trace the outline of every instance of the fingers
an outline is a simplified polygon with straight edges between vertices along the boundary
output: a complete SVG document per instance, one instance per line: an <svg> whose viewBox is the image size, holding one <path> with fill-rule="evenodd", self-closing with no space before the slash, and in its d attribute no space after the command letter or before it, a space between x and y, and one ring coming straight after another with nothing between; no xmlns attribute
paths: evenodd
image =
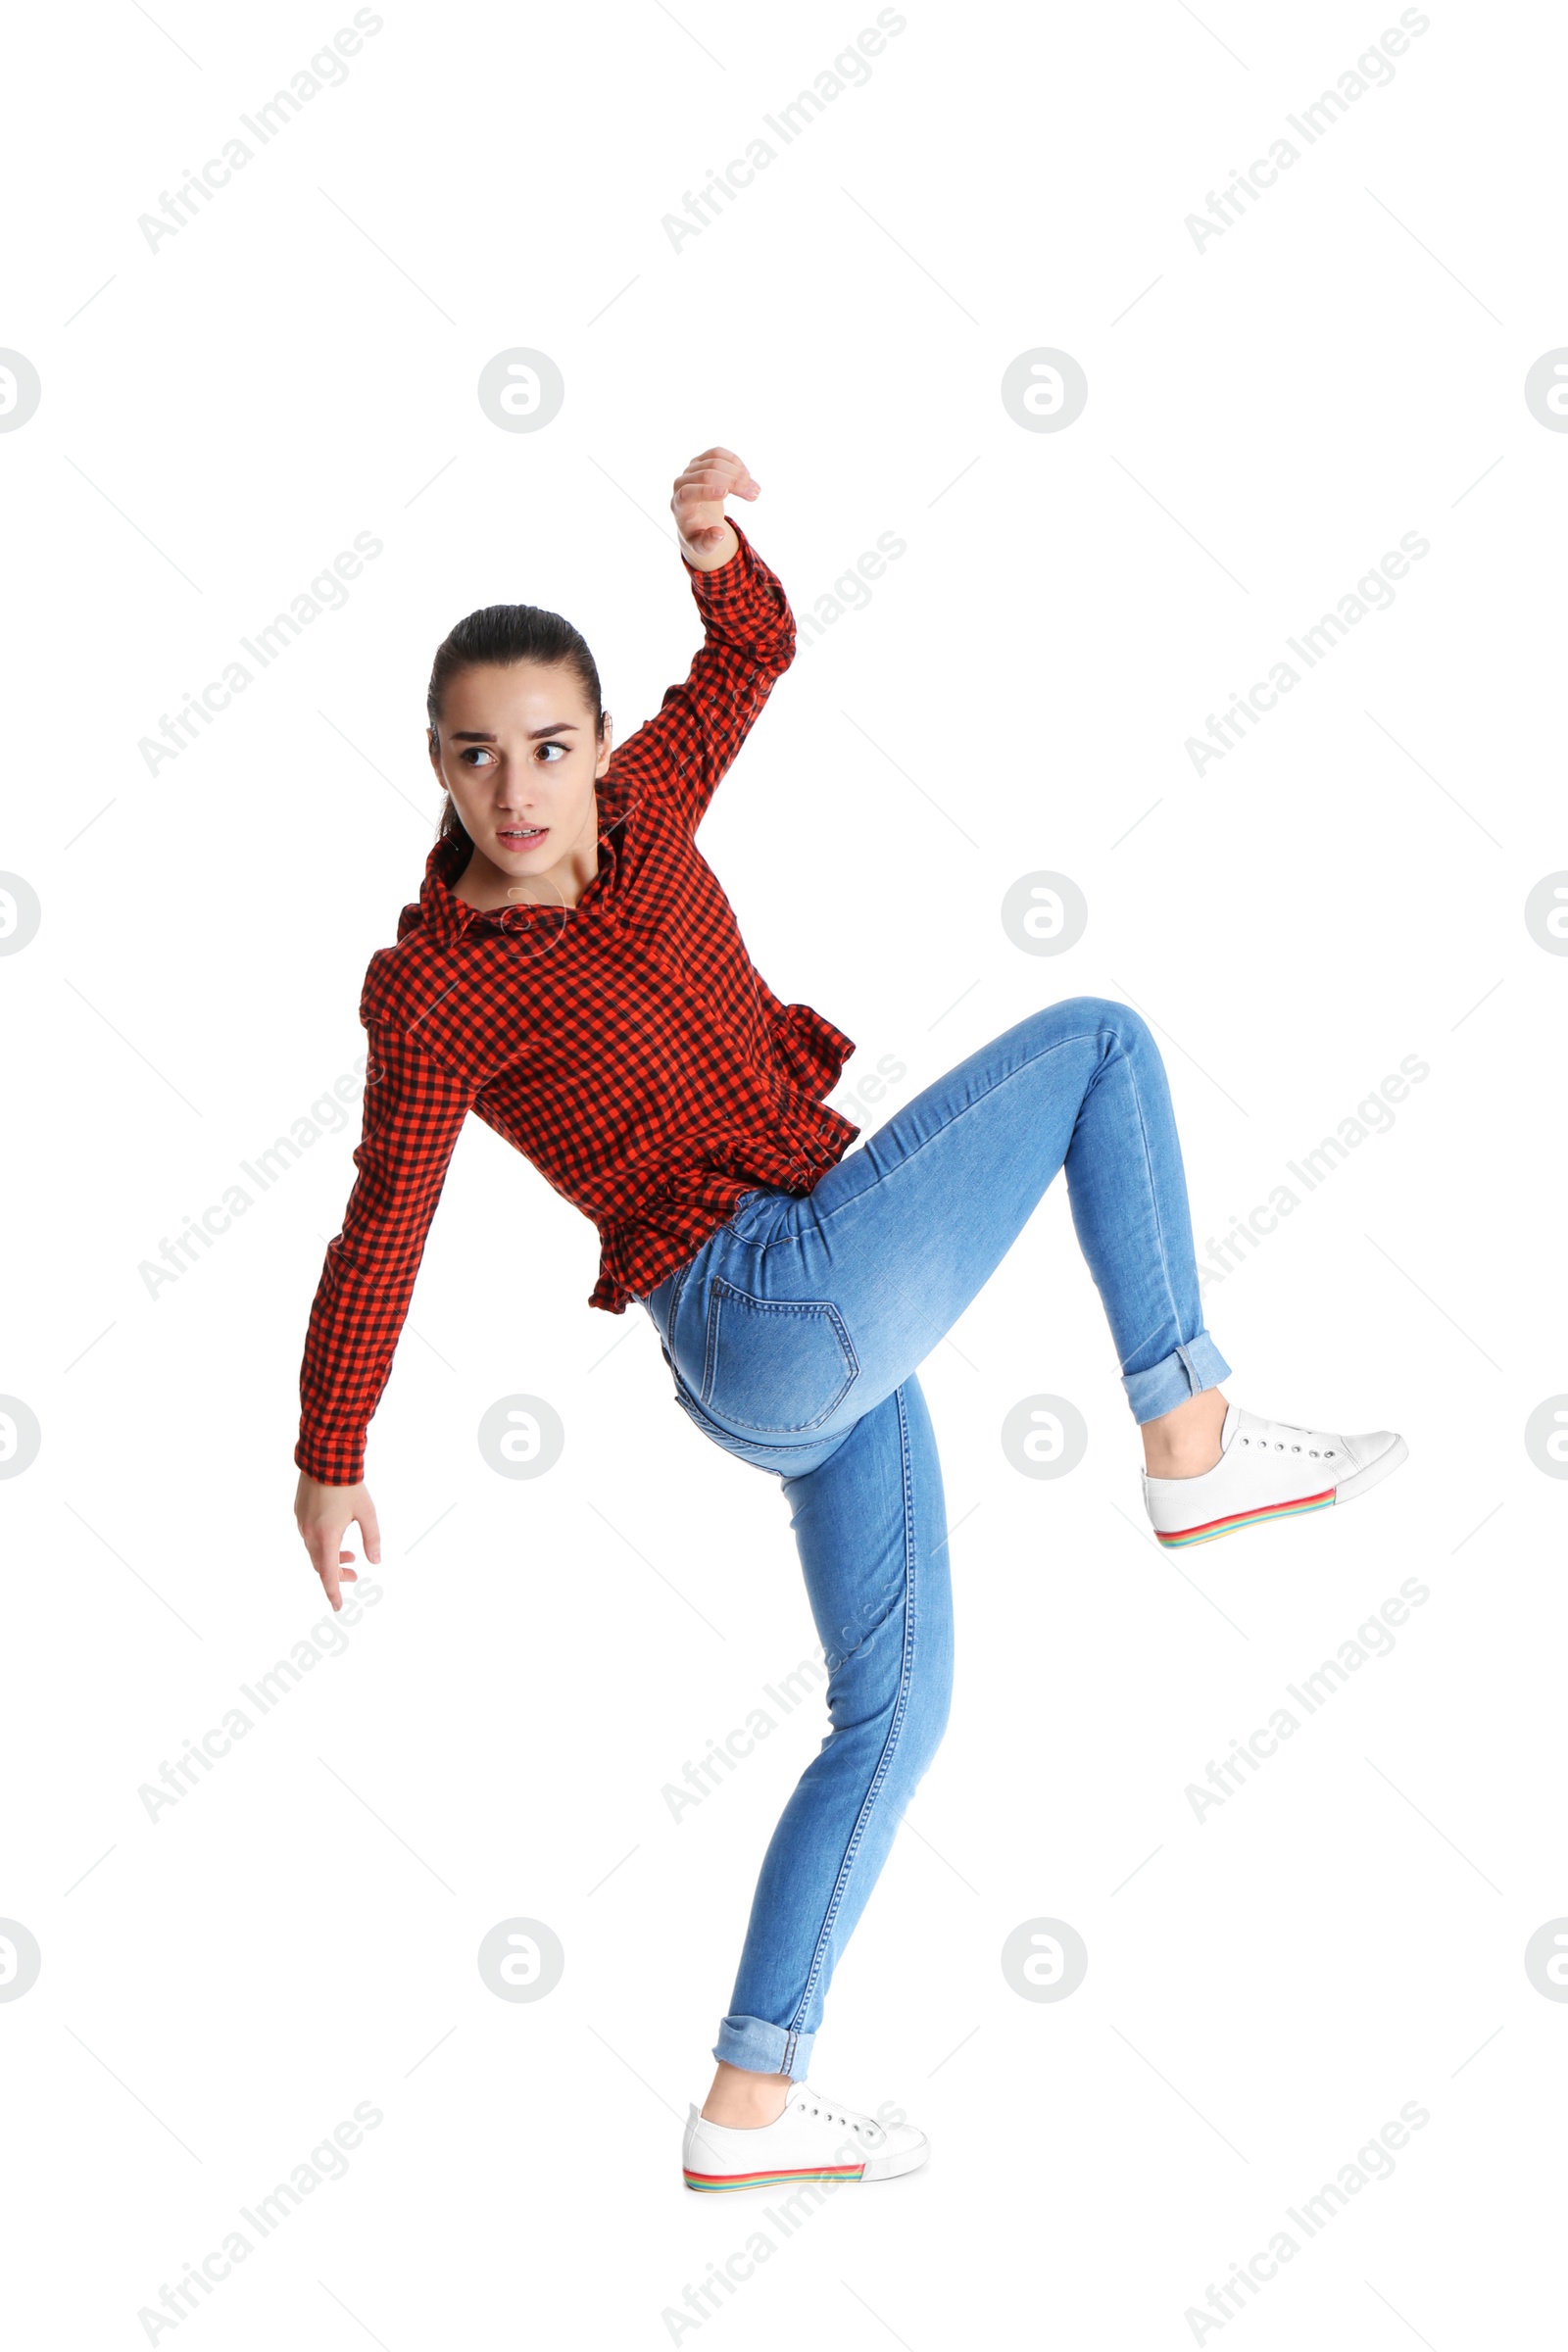
<svg viewBox="0 0 1568 2352"><path fill-rule="evenodd" d="M705 470L722 470L730 480L750 479L749 468L737 454L719 445L714 445L690 461L686 471L690 473Z"/></svg>
<svg viewBox="0 0 1568 2352"><path fill-rule="evenodd" d="M319 1577L325 1593L334 1612L340 1611L342 1605L341 1585L358 1581L358 1570L352 1565L355 1555L351 1552L339 1550L334 1559L329 1548L323 1545L318 1558L312 1548L312 1565Z"/></svg>
<svg viewBox="0 0 1568 2352"><path fill-rule="evenodd" d="M674 486L675 501L719 502L727 495L739 495L752 500L760 494L760 486L744 468L735 478L715 467L692 468L678 478Z"/></svg>
<svg viewBox="0 0 1568 2352"><path fill-rule="evenodd" d="M733 452L716 445L696 457L676 479L672 503L678 511L685 505L719 503L728 495L740 495L751 501L760 495L760 486L743 461Z"/></svg>
<svg viewBox="0 0 1568 2352"><path fill-rule="evenodd" d="M308 1552L312 1569L318 1576L327 1598L335 1613L342 1607L341 1585L358 1581L359 1572L353 1564L356 1554L341 1548L342 1530L328 1525L310 1526L301 1524L300 1533Z"/></svg>
<svg viewBox="0 0 1568 2352"><path fill-rule="evenodd" d="M356 1515L365 1548L365 1556L368 1565L378 1565L381 1559L380 1537L377 1515L368 1493Z"/></svg>
<svg viewBox="0 0 1568 2352"><path fill-rule="evenodd" d="M680 477L675 486L670 505L678 515L684 513L698 513L707 507L721 514L727 488L719 476L703 473L695 473Z"/></svg>
<svg viewBox="0 0 1568 2352"><path fill-rule="evenodd" d="M717 448L707 455L727 462L732 470L729 485L732 493L752 498L759 494L760 488L746 464L733 452Z"/></svg>

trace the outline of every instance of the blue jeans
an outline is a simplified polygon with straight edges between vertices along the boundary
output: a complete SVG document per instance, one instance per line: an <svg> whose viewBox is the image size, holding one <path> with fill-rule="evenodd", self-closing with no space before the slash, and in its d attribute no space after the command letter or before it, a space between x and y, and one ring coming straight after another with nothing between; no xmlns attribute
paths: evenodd
<svg viewBox="0 0 1568 2352"><path fill-rule="evenodd" d="M781 1477L826 1667L830 1731L794 1790L764 1856L735 1986L712 2054L738 2067L800 2078L807 2073L828 1984L947 1724L954 1649L943 1485L932 1426L915 1372L995 1271L1059 1168L1065 1166L1073 1223L1108 1318L1132 1413L1142 1424L1230 1374L1203 1326L1183 1170L1164 1066L1146 1022L1116 1002L1077 997L1026 1017L929 1086L802 1196L769 1187L745 1193L727 1222L645 1298L682 1406L727 1452Z"/></svg>

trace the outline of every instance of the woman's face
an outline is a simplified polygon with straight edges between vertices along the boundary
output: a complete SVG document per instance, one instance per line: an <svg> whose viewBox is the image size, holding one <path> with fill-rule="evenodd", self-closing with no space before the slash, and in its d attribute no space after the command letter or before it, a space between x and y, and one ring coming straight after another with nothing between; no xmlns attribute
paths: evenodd
<svg viewBox="0 0 1568 2352"><path fill-rule="evenodd" d="M565 665L527 662L467 667L445 687L439 732L429 732L430 757L479 856L502 882L536 881L584 851L590 875L597 861L596 780L606 774L612 743L608 713L602 736L596 737L592 712L575 672ZM566 890L567 903L575 902L577 890Z"/></svg>

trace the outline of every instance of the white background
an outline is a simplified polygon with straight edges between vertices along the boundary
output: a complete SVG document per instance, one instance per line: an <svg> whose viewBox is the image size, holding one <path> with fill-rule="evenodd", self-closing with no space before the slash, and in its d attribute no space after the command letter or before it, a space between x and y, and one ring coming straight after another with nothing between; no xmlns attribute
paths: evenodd
<svg viewBox="0 0 1568 2352"><path fill-rule="evenodd" d="M35 13L12 29L5 343L41 372L38 414L1 443L12 681L4 855L43 904L37 939L0 966L14 1124L1 1389L39 1418L37 1461L3 1483L7 1846L0 1904L42 1947L39 1982L1 2013L13 2334L27 2345L146 2342L139 2316L365 2100L380 2127L162 2343L887 2344L1521 2343L1556 2309L1564 2012L1526 1980L1525 1941L1563 1911L1561 1487L1527 1458L1525 1417L1563 1389L1561 961L1528 936L1523 900L1565 854L1559 720L1565 440L1526 409L1526 369L1562 342L1561 24L1544 10L1452 8L1228 231L1199 249L1184 223L1372 44L1398 11L1138 0L1112 11L913 5L871 70L679 252L661 221L873 21L874 10L620 0L584 12L389 5L354 62L179 233L151 250L138 223L351 18L295 0L251 13L168 1ZM1406 1433L1409 1466L1361 1506L1167 1559L1141 1519L1135 1435L1060 1187L922 1375L943 1444L959 1629L954 1720L833 1987L813 2077L843 2101L900 2103L933 2137L925 2172L778 2229L757 2199L687 2196L678 2164L769 1828L825 1725L810 1701L678 1825L661 1792L814 1646L777 1483L720 1454L679 1413L647 1317L592 1315L593 1229L477 1121L462 1137L368 1460L386 1542L378 1606L183 1799L150 1819L138 1792L325 1615L292 1522L298 1367L310 1298L351 1185L358 1103L181 1278L150 1296L139 1267L354 1066L363 970L417 889L438 809L421 739L429 654L462 612L494 599L547 604L584 628L623 734L683 675L699 630L666 513L672 475L712 440L740 451L764 490L742 519L803 614L884 531L908 549L780 683L702 833L771 987L821 1008L859 1044L837 1100L865 1126L1038 1004L1086 991L1133 1000L1157 1026L1174 1085L1200 1252L1409 1054L1431 1067L1396 1113L1204 1298L1241 1400L1267 1414ZM1240 747L1197 776L1184 745L1409 531L1431 552ZM151 775L137 747L362 531L384 553L197 742ZM1427 1600L1241 1792L1198 1821L1184 1792L1410 1577ZM1243 2310L1204 2334L1186 2317L1409 2101L1431 2120ZM496 1478L474 1443L480 1414L514 1392L547 1396L567 1430L560 1467L534 1484ZM1039 868L1069 873L1091 907L1084 940L1056 960L1021 955L999 920L1007 886ZM1087 1415L1088 1458L1060 1482L1020 1478L1000 1449L1005 1411L1048 1391ZM517 344L557 360L566 403L539 434L498 431L474 397L480 368ZM554 1928L567 1966L545 2001L500 2002L474 1965L480 1936L516 1914ZM1004 1937L1036 1916L1070 1921L1091 1958L1070 2000L1026 2003L1002 1977ZM1091 390L1069 430L1022 431L1001 404L1004 368L1038 345L1071 352ZM702 2319L680 2298L762 2231L766 2257ZM906 1074L864 1114L854 1092L885 1054Z"/></svg>

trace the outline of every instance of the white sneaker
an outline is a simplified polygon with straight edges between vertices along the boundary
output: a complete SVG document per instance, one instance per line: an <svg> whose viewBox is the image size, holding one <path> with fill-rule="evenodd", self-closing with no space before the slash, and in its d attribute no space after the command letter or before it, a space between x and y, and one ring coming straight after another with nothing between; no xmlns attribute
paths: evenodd
<svg viewBox="0 0 1568 2352"><path fill-rule="evenodd" d="M684 2181L689 2189L710 2192L890 2179L918 2169L927 2159L930 2145L922 2132L907 2124L886 2129L869 2116L838 2104L804 2082L793 2085L782 2114L773 2124L754 2129L728 2128L704 2120L692 2104L683 2141Z"/></svg>
<svg viewBox="0 0 1568 2352"><path fill-rule="evenodd" d="M1208 1542L1266 1520L1303 1514L1359 1496L1381 1482L1408 1457L1403 1437L1388 1431L1352 1436L1327 1434L1261 1418L1231 1403L1222 1428L1220 1462L1203 1474L1179 1480L1143 1476L1146 1507L1159 1543L1168 1548Z"/></svg>

